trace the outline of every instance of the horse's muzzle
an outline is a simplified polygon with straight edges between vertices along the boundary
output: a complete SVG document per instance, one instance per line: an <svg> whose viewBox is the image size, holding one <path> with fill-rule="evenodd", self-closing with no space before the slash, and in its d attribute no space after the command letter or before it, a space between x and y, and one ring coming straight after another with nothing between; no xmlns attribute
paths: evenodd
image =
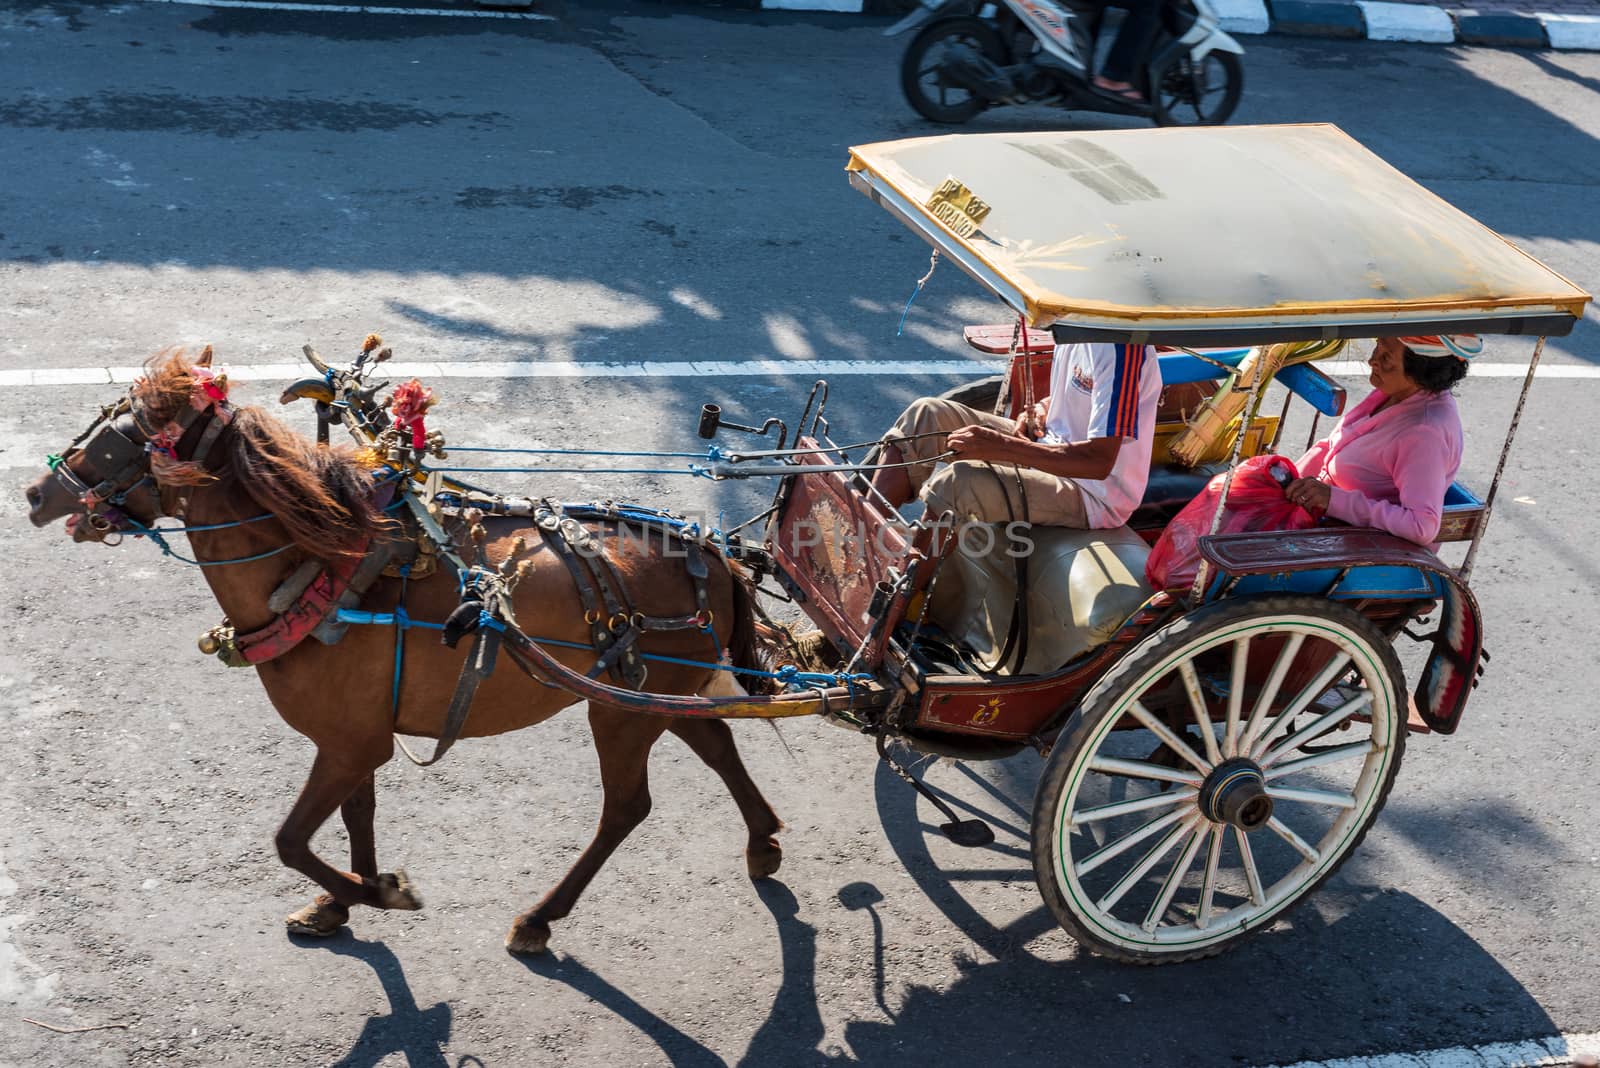
<svg viewBox="0 0 1600 1068"><path fill-rule="evenodd" d="M54 479L49 475L43 475L25 489L25 497L29 507L28 519L36 527L42 528L67 514L72 510L73 502L68 499L64 491L59 491Z"/></svg>

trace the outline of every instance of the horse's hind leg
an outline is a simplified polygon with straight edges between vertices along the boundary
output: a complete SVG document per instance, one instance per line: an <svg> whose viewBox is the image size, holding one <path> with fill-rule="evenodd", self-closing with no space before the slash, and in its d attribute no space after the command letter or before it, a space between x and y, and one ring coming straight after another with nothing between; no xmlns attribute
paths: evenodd
<svg viewBox="0 0 1600 1068"><path fill-rule="evenodd" d="M702 761L722 778L746 822L749 834L746 856L748 872L752 879L761 879L777 873L782 859L782 850L775 836L783 828L783 824L751 778L740 757L730 728L725 721L713 719L676 719L669 727Z"/></svg>
<svg viewBox="0 0 1600 1068"><path fill-rule="evenodd" d="M365 781L340 805L340 813L349 839L352 873L365 879L377 880L378 874L374 827L375 805L375 781L370 773ZM336 901L331 894L324 893L317 896L314 902L285 918L290 932L305 935L330 936L348 921L349 907Z"/></svg>
<svg viewBox="0 0 1600 1068"><path fill-rule="evenodd" d="M647 817L652 804L648 788L648 757L652 746L668 726L662 719L591 703L588 715L599 760L603 789L602 815L595 836L563 879L532 909L519 916L506 936L505 945L511 953L530 954L544 952L550 937L550 923L567 917L594 875L632 830Z"/></svg>
<svg viewBox="0 0 1600 1068"><path fill-rule="evenodd" d="M372 771L381 760L363 762L331 758L320 750L302 791L274 839L282 862L320 885L335 903L347 909L355 904L387 909L419 909L422 903L402 874L377 874L375 852L369 849L371 808L355 795L370 788ZM365 836L352 834L352 854L358 865L368 867L371 872L344 873L323 862L310 848L310 839L335 810L355 798L352 814ZM299 931L300 912L285 918L291 931Z"/></svg>

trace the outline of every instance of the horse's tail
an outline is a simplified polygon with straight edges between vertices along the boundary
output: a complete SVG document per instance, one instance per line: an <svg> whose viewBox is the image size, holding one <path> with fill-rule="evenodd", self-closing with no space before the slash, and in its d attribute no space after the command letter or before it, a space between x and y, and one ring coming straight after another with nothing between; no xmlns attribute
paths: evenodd
<svg viewBox="0 0 1600 1068"><path fill-rule="evenodd" d="M733 605L731 627L728 637L728 650L732 665L738 668L761 671L771 671L779 653L773 643L763 637L758 623L753 582L747 570L730 560L726 560L731 579ZM776 691L774 680L757 676L741 676L740 681L747 691L756 694L768 694Z"/></svg>

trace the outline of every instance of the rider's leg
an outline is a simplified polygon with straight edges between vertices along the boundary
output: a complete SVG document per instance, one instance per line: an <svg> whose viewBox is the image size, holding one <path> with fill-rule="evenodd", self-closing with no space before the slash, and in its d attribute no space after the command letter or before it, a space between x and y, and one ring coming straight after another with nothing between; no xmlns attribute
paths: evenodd
<svg viewBox="0 0 1600 1068"><path fill-rule="evenodd" d="M953 512L958 523L973 522L997 524L1016 522L1086 529L1090 526L1081 490L1073 480L1054 476L1029 468L979 462L957 462L934 475L922 490L930 515Z"/></svg>
<svg viewBox="0 0 1600 1068"><path fill-rule="evenodd" d="M1096 86L1133 98L1143 99L1143 94L1135 87L1138 68L1147 61L1149 52L1159 27L1159 0L1126 0L1118 6L1124 6L1126 14L1100 73L1093 79Z"/></svg>
<svg viewBox="0 0 1600 1068"><path fill-rule="evenodd" d="M940 398L922 398L910 404L886 435L876 461L879 465L907 463L906 467L885 467L873 472L872 486L897 508L913 499L933 474L939 457L945 452L945 435L964 426L985 425L1009 434L1015 431L1015 421Z"/></svg>

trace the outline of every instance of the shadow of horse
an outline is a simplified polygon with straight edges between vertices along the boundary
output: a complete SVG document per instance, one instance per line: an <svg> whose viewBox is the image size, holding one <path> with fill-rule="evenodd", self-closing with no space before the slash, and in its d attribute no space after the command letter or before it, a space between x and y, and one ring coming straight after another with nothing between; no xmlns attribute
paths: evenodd
<svg viewBox="0 0 1600 1068"><path fill-rule="evenodd" d="M346 928L325 940L290 936L295 943L358 959L373 969L391 1008L387 1014L369 1016L346 1054L332 1063L332 1068L374 1068L396 1052L403 1055L411 1068L482 1068L479 1058L465 1054L452 1063L446 1052L452 1029L452 1009L444 1001L424 1009L418 1005L398 958L384 942L358 940Z"/></svg>
<svg viewBox="0 0 1600 1068"><path fill-rule="evenodd" d="M562 983L609 1010L655 1043L674 1068L727 1068L726 1062L710 1049L654 1013L571 955L556 953L548 953L538 956L517 958L530 972L543 978Z"/></svg>

